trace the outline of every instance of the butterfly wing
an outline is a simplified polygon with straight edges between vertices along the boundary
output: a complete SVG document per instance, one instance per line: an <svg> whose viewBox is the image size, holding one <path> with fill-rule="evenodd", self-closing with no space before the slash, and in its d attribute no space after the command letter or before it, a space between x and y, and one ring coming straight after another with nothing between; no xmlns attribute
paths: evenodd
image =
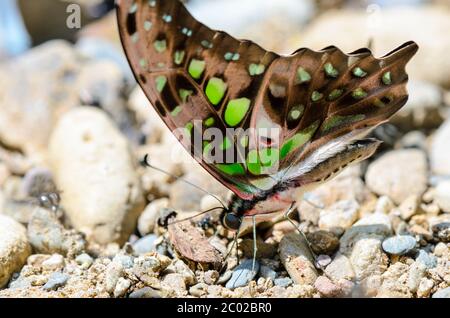
<svg viewBox="0 0 450 318"><path fill-rule="evenodd" d="M332 46L318 52L302 48L290 56L283 57L268 51L249 41L240 41L223 32L212 30L195 20L178 0L119 0L117 12L119 29L123 45L130 64L139 84L163 120L184 146L208 172L243 199L250 199L268 190L285 177L296 178L291 168L299 165L312 152L331 140L359 127L370 127L388 118L406 102L404 66L416 49L415 43L408 43L380 60L375 59L368 50L360 50L347 55Z"/></svg>

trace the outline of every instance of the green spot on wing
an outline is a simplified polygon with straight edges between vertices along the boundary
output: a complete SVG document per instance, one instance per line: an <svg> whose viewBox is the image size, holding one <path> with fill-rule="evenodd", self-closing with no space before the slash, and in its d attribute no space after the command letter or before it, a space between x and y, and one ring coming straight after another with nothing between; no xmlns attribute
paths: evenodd
<svg viewBox="0 0 450 318"><path fill-rule="evenodd" d="M194 59L192 59L189 66L188 71L191 76L195 79L200 79L205 69L206 64L205 61Z"/></svg>
<svg viewBox="0 0 450 318"><path fill-rule="evenodd" d="M166 77L161 75L161 76L156 77L155 81L156 83L156 88L159 93L161 93L163 90L167 82L167 78Z"/></svg>
<svg viewBox="0 0 450 318"><path fill-rule="evenodd" d="M174 54L174 60L175 64L179 65L182 64L184 59L185 53L184 51L176 51Z"/></svg>
<svg viewBox="0 0 450 318"><path fill-rule="evenodd" d="M152 22L150 21L145 21L144 24L144 29L145 31L149 31L152 27Z"/></svg>
<svg viewBox="0 0 450 318"><path fill-rule="evenodd" d="M322 94L317 91L313 91L311 96L311 100L314 102L316 102L322 99L323 95L324 94Z"/></svg>
<svg viewBox="0 0 450 318"><path fill-rule="evenodd" d="M225 122L231 127L233 127L237 125L243 120L249 109L251 100L247 98L240 98L238 99L234 99L229 101L226 107L225 112Z"/></svg>
<svg viewBox="0 0 450 318"><path fill-rule="evenodd" d="M234 163L232 164L216 164L216 167L222 172L228 175L233 175L231 176L238 175L243 175L245 174L245 170L241 163Z"/></svg>
<svg viewBox="0 0 450 318"><path fill-rule="evenodd" d="M143 58L139 60L139 65L140 63L141 68L146 68L147 66L147 60Z"/></svg>
<svg viewBox="0 0 450 318"><path fill-rule="evenodd" d="M186 131L188 135L191 135L192 131L194 126L192 122L188 122L185 126Z"/></svg>
<svg viewBox="0 0 450 318"><path fill-rule="evenodd" d="M301 84L307 82L308 82L311 80L311 76L303 67L299 67L297 70L296 79L295 84Z"/></svg>
<svg viewBox="0 0 450 318"><path fill-rule="evenodd" d="M338 115L331 117L324 122L322 127L322 131L324 132L328 132L330 130L334 128L342 125L349 124L363 120L366 116L362 114L357 114L359 115L340 116Z"/></svg>
<svg viewBox="0 0 450 318"><path fill-rule="evenodd" d="M312 137L320 124L317 122L315 122L307 128L300 132L296 134L285 142L283 144L280 151L280 157L281 159L285 158L288 154L297 149L301 147L309 141Z"/></svg>
<svg viewBox="0 0 450 318"><path fill-rule="evenodd" d="M359 67L355 67L353 70L353 75L357 77L360 77L361 78L366 76L367 74L368 73L364 71L364 70Z"/></svg>
<svg viewBox="0 0 450 318"><path fill-rule="evenodd" d="M204 122L205 126L210 127L214 125L215 121L216 120L212 117L207 118Z"/></svg>
<svg viewBox="0 0 450 318"><path fill-rule="evenodd" d="M326 63L324 66L324 70L327 76L330 77L336 78L339 74L338 70L330 63Z"/></svg>
<svg viewBox="0 0 450 318"><path fill-rule="evenodd" d="M293 121L295 121L299 119L303 114L304 110L304 106L302 105L295 105L290 111L288 115L288 120Z"/></svg>
<svg viewBox="0 0 450 318"><path fill-rule="evenodd" d="M232 144L231 140L227 137L226 136L220 146L221 151L222 150L226 150L229 149L232 145Z"/></svg>
<svg viewBox="0 0 450 318"><path fill-rule="evenodd" d="M352 97L355 99L361 99L365 98L368 94L361 88L359 88L355 89L352 93Z"/></svg>
<svg viewBox="0 0 450 318"><path fill-rule="evenodd" d="M179 90L179 95L183 103L186 103L188 96L192 95L193 91L192 90L180 89Z"/></svg>
<svg viewBox="0 0 450 318"><path fill-rule="evenodd" d="M221 79L216 77L212 77L208 82L208 83L205 90L206 95L209 101L214 105L215 105L219 104L225 94L225 93L227 89L227 84Z"/></svg>
<svg viewBox="0 0 450 318"><path fill-rule="evenodd" d="M391 72L389 71L387 72L385 72L382 76L382 82L386 85L390 85L392 82L391 76Z"/></svg>
<svg viewBox="0 0 450 318"><path fill-rule="evenodd" d="M332 101L338 98L342 95L343 91L342 89L335 89L329 94L328 98L331 102Z"/></svg>
<svg viewBox="0 0 450 318"><path fill-rule="evenodd" d="M254 175L259 175L263 173L267 172L267 170L271 168L279 161L279 157L280 153L277 148L264 148L259 150L259 152L255 149L251 150L248 154L246 163L247 165L247 169Z"/></svg>
<svg viewBox="0 0 450 318"><path fill-rule="evenodd" d="M166 50L167 46L166 40L157 40L154 42L154 46L155 50L159 53L163 53Z"/></svg>
<svg viewBox="0 0 450 318"><path fill-rule="evenodd" d="M265 69L265 65L261 64L257 64L251 63L249 66L249 74L252 76L260 75L264 73Z"/></svg>
<svg viewBox="0 0 450 318"><path fill-rule="evenodd" d="M176 116L182 111L182 107L180 106L175 107L171 112L171 114L174 118Z"/></svg>

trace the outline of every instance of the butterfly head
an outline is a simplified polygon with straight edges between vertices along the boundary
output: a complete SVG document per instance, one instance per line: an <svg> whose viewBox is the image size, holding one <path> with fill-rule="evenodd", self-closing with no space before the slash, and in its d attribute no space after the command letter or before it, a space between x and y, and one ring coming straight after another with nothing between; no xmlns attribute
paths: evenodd
<svg viewBox="0 0 450 318"><path fill-rule="evenodd" d="M231 230L235 231L239 230L240 227L242 222L242 217L239 216L235 213L231 211L227 210L223 210L222 214L220 219L223 226L228 229Z"/></svg>

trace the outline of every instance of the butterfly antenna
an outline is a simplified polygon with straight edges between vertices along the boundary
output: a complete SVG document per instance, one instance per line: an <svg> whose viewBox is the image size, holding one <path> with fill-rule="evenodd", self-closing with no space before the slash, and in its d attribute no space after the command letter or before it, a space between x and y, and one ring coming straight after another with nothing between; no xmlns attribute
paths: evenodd
<svg viewBox="0 0 450 318"><path fill-rule="evenodd" d="M142 160L142 164L147 167L151 168L167 175L177 180L179 180L203 192L204 193L209 195L216 199L221 205L224 209L228 209L227 208L223 202L221 201L219 197L207 191L181 177L176 176L166 171L152 165L149 161L149 156L147 153Z"/></svg>
<svg viewBox="0 0 450 318"><path fill-rule="evenodd" d="M187 221L195 218L199 216L207 213L218 209L222 209L224 207L215 207L201 212L195 215L179 220L170 223L166 226L170 226L179 223Z"/></svg>

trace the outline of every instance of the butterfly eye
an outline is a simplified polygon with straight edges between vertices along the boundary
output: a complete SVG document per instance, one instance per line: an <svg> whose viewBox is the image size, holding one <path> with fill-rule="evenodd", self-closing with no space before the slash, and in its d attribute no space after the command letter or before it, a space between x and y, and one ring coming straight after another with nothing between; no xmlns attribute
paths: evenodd
<svg viewBox="0 0 450 318"><path fill-rule="evenodd" d="M231 230L238 230L241 224L241 218L232 213L226 213L223 218L223 225L227 228Z"/></svg>

